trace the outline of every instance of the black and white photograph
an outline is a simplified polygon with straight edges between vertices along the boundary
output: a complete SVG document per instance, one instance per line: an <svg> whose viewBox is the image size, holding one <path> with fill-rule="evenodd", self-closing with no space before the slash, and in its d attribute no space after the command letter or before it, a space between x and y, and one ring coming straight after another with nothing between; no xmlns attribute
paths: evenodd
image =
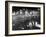
<svg viewBox="0 0 46 37"><path fill-rule="evenodd" d="M44 34L45 32L45 14L44 16L45 12L45 4L44 3L36 2L24 2L14 1L10 2L12 1L6 1L5 4L5 34L6 36L10 35L10 36L23 35L29 35L40 34Z"/></svg>
<svg viewBox="0 0 46 37"><path fill-rule="evenodd" d="M40 21L40 8L36 7L37 8L33 7L19 7L13 6L12 9L12 30L29 30L36 29L40 29L40 24L41 26ZM39 25L39 26L38 27L38 25Z"/></svg>

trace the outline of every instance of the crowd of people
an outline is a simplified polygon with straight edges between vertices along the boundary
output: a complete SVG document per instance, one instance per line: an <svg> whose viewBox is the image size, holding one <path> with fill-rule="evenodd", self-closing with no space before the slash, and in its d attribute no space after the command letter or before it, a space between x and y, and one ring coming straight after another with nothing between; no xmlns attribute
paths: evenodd
<svg viewBox="0 0 46 37"><path fill-rule="evenodd" d="M21 10L14 12L16 11L13 11L12 16L13 18L12 19L13 23L12 21L13 26L13 30L21 30L34 29L41 29L35 26L37 24L41 25L40 24L40 17L39 12L34 10L28 11L28 9L24 10L26 9L19 9Z"/></svg>

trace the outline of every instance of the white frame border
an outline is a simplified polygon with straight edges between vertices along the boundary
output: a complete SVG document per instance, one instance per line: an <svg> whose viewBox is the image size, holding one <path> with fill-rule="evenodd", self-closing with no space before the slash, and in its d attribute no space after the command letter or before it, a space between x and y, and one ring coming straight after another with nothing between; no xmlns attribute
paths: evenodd
<svg viewBox="0 0 46 37"><path fill-rule="evenodd" d="M8 31L9 29L8 33L11 34L21 34L32 33L42 33L43 31L43 4L30 4L22 3L18 3L8 2L8 14L9 18L7 19L9 19L8 24ZM26 30L16 31L12 31L12 6L17 6L28 7L40 7L41 9L41 30Z"/></svg>

